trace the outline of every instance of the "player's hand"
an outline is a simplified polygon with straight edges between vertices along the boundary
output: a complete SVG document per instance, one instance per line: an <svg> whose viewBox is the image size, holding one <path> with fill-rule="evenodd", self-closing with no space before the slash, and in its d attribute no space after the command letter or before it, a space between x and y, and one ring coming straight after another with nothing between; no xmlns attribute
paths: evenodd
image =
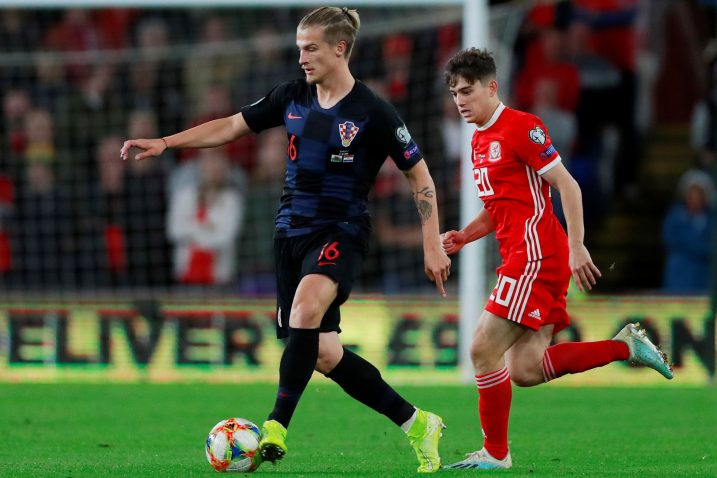
<svg viewBox="0 0 717 478"><path fill-rule="evenodd" d="M143 151L135 155L133 159L137 160L141 160L152 157L158 156L164 152L167 148L167 145L163 139L159 138L160 139L134 139L125 141L120 152L120 157L124 160L128 159L131 148L137 148Z"/></svg>
<svg viewBox="0 0 717 478"><path fill-rule="evenodd" d="M573 278L579 290L582 292L589 290L596 284L597 278L601 277L601 272L594 264L588 251L584 245L580 244L580 246L570 247L569 263Z"/></svg>
<svg viewBox="0 0 717 478"><path fill-rule="evenodd" d="M465 244L465 234L461 231L450 230L446 232L441 235L441 239L443 248L446 254L452 255L460 251Z"/></svg>
<svg viewBox="0 0 717 478"><path fill-rule="evenodd" d="M424 253L424 269L427 276L432 282L434 282L438 291L442 297L446 297L444 285L450 275L451 260L441 248L435 247L437 248L426 249Z"/></svg>

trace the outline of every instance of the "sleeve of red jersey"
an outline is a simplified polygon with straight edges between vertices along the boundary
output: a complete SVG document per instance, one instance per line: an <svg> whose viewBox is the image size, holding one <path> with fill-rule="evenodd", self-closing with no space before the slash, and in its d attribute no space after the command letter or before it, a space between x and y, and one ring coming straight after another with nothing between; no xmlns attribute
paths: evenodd
<svg viewBox="0 0 717 478"><path fill-rule="evenodd" d="M540 175L544 174L558 164L561 160L559 153L553 145L548 133L548 131L543 122L537 117L533 115L526 115L521 121L517 122L513 135L516 142L516 149L518 157L536 171Z"/></svg>

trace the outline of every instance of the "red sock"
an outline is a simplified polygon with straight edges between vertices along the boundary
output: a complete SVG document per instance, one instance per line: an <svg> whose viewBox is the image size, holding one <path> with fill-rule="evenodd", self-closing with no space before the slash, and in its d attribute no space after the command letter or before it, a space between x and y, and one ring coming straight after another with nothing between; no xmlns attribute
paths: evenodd
<svg viewBox="0 0 717 478"><path fill-rule="evenodd" d="M504 459L508 452L508 425L512 395L512 389L509 375L506 366L503 369L475 377L479 394L479 414L484 436L484 447L495 459Z"/></svg>
<svg viewBox="0 0 717 478"><path fill-rule="evenodd" d="M546 382L562 376L569 373L573 374L582 372L605 365L618 360L627 360L629 356L628 345L621 341L609 340L594 342L575 342L558 344L547 348L543 357L543 374Z"/></svg>

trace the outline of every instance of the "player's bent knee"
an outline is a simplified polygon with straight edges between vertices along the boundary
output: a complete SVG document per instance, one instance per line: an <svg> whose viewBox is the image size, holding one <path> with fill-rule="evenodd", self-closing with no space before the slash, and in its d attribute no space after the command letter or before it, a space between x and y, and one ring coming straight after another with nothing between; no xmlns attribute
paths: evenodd
<svg viewBox="0 0 717 478"><path fill-rule="evenodd" d="M325 375L331 372L336 366L341 359L342 354L332 349L328 350L323 350L320 348L315 370Z"/></svg>
<svg viewBox="0 0 717 478"><path fill-rule="evenodd" d="M320 308L317 305L306 302L300 302L293 305L291 310L289 323L291 328L318 328L321 323L322 315Z"/></svg>
<svg viewBox="0 0 717 478"><path fill-rule="evenodd" d="M483 355L487 352L490 347L490 342L479 332L477 332L473 339L471 343L470 351L471 357L479 357Z"/></svg>
<svg viewBox="0 0 717 478"><path fill-rule="evenodd" d="M336 360L332 360L332 358L324 357L319 357L315 366L315 370L324 375L328 374L334 369L338 362Z"/></svg>
<svg viewBox="0 0 717 478"><path fill-rule="evenodd" d="M476 347L474 343L471 347L470 352L470 356L472 364L475 366L480 362L481 362L482 354L482 350L478 347Z"/></svg>
<svg viewBox="0 0 717 478"><path fill-rule="evenodd" d="M470 354L471 360L474 367L477 371L487 372L492 370L495 366L496 363L500 362L501 354L496 353L490 345L482 342L474 342L471 347Z"/></svg>
<svg viewBox="0 0 717 478"><path fill-rule="evenodd" d="M476 373L485 373L492 372L498 369L500 362L500 358L481 350L479 350L474 353L471 353L471 360L476 371Z"/></svg>
<svg viewBox="0 0 717 478"><path fill-rule="evenodd" d="M537 385L544 382L542 374L538 374L533 371L529 371L524 369L513 368L509 367L508 371L511 379L514 384L520 387L529 387Z"/></svg>
<svg viewBox="0 0 717 478"><path fill-rule="evenodd" d="M533 377L528 377L520 375L512 376L511 374L511 379L514 384L519 387L529 387L537 385Z"/></svg>

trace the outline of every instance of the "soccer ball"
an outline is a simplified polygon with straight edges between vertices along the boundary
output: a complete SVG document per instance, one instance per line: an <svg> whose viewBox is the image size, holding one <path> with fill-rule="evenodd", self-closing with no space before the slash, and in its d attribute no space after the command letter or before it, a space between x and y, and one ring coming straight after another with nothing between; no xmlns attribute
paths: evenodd
<svg viewBox="0 0 717 478"><path fill-rule="evenodd" d="M210 431L205 446L207 460L214 469L221 472L252 472L261 464L261 456L259 450L260 430L255 424L248 420L240 418L228 418L217 423Z"/></svg>

